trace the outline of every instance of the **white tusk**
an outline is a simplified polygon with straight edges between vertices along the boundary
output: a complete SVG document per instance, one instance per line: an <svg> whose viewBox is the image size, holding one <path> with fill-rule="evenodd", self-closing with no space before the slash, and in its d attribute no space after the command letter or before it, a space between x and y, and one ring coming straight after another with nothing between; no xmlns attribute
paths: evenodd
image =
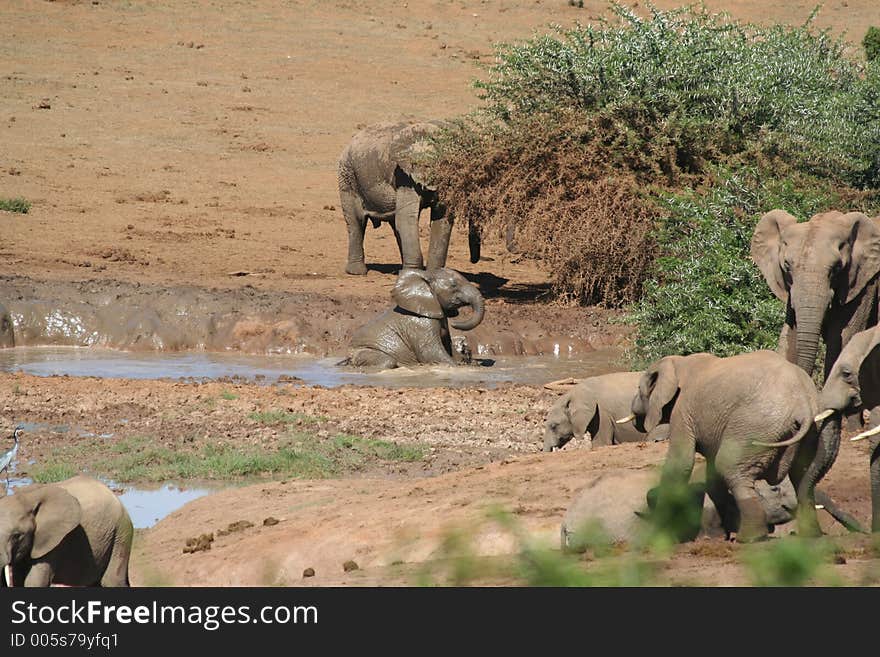
<svg viewBox="0 0 880 657"><path fill-rule="evenodd" d="M816 504L815 507L817 510L821 510L825 508L824 505L820 504Z"/></svg>
<svg viewBox="0 0 880 657"><path fill-rule="evenodd" d="M863 432L855 436L850 439L852 441L856 441L864 439L875 435L880 433L880 424L878 426Z"/></svg>
<svg viewBox="0 0 880 657"><path fill-rule="evenodd" d="M14 587L12 568L11 564L7 564L3 569L3 576L5 583L9 587Z"/></svg>
<svg viewBox="0 0 880 657"><path fill-rule="evenodd" d="M630 416L616 420L616 424L625 424L631 422L635 419L635 415L633 414L628 415Z"/></svg>
<svg viewBox="0 0 880 657"><path fill-rule="evenodd" d="M835 413L835 409L826 409L826 410L814 417L814 422L817 424L821 422L827 418Z"/></svg>

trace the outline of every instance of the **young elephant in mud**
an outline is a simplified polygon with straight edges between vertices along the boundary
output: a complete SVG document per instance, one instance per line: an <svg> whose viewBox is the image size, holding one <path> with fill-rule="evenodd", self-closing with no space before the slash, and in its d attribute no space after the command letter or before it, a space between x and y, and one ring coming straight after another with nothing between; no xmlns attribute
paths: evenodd
<svg viewBox="0 0 880 657"><path fill-rule="evenodd" d="M28 486L17 490L14 494L0 499L0 563L2 586L46 587L51 585L70 586L129 586L128 569L134 528L128 514L115 494L104 484L90 477L77 476L54 484Z"/></svg>
<svg viewBox="0 0 880 657"><path fill-rule="evenodd" d="M880 532L880 347L880 325L856 334L844 348L827 376L819 398L819 407L824 411L816 418L817 422L827 421L837 427L836 441L820 445L820 449L826 450L829 454L829 468L839 448L841 415L863 410L868 410L867 429L850 440L855 441L870 438L869 449L869 464L872 504L872 532Z"/></svg>
<svg viewBox="0 0 880 657"><path fill-rule="evenodd" d="M586 439L586 447L665 439L667 431L666 425L657 428L650 435L635 428L631 423L619 424L615 421L629 415L631 401L638 388L642 372L621 372L587 378L562 395L552 406L545 421L544 451L549 452L562 447L573 438Z"/></svg>
<svg viewBox="0 0 880 657"><path fill-rule="evenodd" d="M351 340L351 356L342 363L356 366L379 367L384 369L422 364L457 364L453 356L448 317L456 317L460 308L470 306L472 310L471 318L450 322L454 328L464 331L473 329L482 322L485 310L484 301L477 287L469 282L458 272L444 268L426 271L406 270L401 273L391 294L396 305L356 331Z"/></svg>
<svg viewBox="0 0 880 657"><path fill-rule="evenodd" d="M768 532L767 516L755 488L757 479L776 485L788 475L797 493L799 534L820 535L815 506L815 486L829 467L824 453L817 454L818 432L816 428L817 392L808 374L776 352L758 351L721 359L709 354L666 357L652 364L641 377L638 391L631 406L637 428L650 431L663 422L670 422L669 447L656 500L656 507L661 510L675 505L674 492L686 486L694 466L696 451L704 456L707 463L707 492L721 515L726 531L738 531L738 540L753 540L765 537ZM825 424L821 439L833 428Z"/></svg>

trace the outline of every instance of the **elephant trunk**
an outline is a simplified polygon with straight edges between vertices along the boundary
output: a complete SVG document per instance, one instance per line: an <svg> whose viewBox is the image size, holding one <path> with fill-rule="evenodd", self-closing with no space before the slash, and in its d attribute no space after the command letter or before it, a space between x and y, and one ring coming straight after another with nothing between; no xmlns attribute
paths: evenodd
<svg viewBox="0 0 880 657"><path fill-rule="evenodd" d="M459 330L464 331L472 330L482 322L485 312L485 305L484 300L477 287L471 286L466 289L464 295L465 305L470 306L472 310L472 314L469 318L450 322L453 327Z"/></svg>
<svg viewBox="0 0 880 657"><path fill-rule="evenodd" d="M830 469L836 459L839 449L841 437L841 417L840 413L833 413L820 424L817 449L814 457L798 484L797 492L798 504L798 533L807 536L821 534L815 511L815 501L816 485Z"/></svg>
<svg viewBox="0 0 880 657"><path fill-rule="evenodd" d="M479 227L475 225L474 221L471 218L468 223L468 240L470 256L470 262L475 264L480 261L481 253L481 235Z"/></svg>
<svg viewBox="0 0 880 657"><path fill-rule="evenodd" d="M795 310L796 332L796 364L812 376L818 351L819 340L826 311L831 300L832 292L825 281L811 285L807 281L803 287L807 290L792 290L792 304ZM820 290L827 290L824 294L817 294L815 289L821 285Z"/></svg>

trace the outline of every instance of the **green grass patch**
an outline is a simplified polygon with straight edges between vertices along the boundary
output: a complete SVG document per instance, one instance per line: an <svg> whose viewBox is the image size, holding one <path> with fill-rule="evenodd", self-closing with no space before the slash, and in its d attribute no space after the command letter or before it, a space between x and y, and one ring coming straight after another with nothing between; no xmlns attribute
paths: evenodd
<svg viewBox="0 0 880 657"><path fill-rule="evenodd" d="M230 401L238 399L238 396L234 394L227 390L223 390L225 391L222 391L220 397L225 400Z"/></svg>
<svg viewBox="0 0 880 657"><path fill-rule="evenodd" d="M65 480L80 474L80 470L72 464L64 462L54 462L41 466L37 466L30 471L30 476L34 482L43 484L56 482Z"/></svg>
<svg viewBox="0 0 880 657"><path fill-rule="evenodd" d="M249 419L268 425L273 424L314 424L328 419L323 416L312 416L302 413L279 410L262 411L249 413Z"/></svg>
<svg viewBox="0 0 880 657"><path fill-rule="evenodd" d="M31 206L31 203L25 199L20 197L12 198L6 198L0 197L0 211L12 212L14 213L27 214Z"/></svg>
<svg viewBox="0 0 880 657"><path fill-rule="evenodd" d="M196 449L171 448L157 443L150 437L142 436L128 438L114 443L83 441L55 448L47 458L47 465L34 468L34 478L41 477L43 482L60 480L84 471L120 482L200 479L211 480L276 477L323 478L362 468L376 461L395 462L411 462L423 459L425 452L424 448L341 434L326 440L319 439L311 433L291 433L276 448L238 447L226 445L209 445Z"/></svg>

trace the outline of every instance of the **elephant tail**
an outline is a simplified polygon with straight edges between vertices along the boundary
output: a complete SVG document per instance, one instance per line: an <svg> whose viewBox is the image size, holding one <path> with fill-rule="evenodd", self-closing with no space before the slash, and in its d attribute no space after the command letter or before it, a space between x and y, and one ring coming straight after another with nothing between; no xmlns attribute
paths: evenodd
<svg viewBox="0 0 880 657"><path fill-rule="evenodd" d="M801 441L810 431L815 426L811 418L809 421L802 421L799 429L795 435L788 439L783 441L775 442L752 441L752 444L758 446L778 448L791 446Z"/></svg>

